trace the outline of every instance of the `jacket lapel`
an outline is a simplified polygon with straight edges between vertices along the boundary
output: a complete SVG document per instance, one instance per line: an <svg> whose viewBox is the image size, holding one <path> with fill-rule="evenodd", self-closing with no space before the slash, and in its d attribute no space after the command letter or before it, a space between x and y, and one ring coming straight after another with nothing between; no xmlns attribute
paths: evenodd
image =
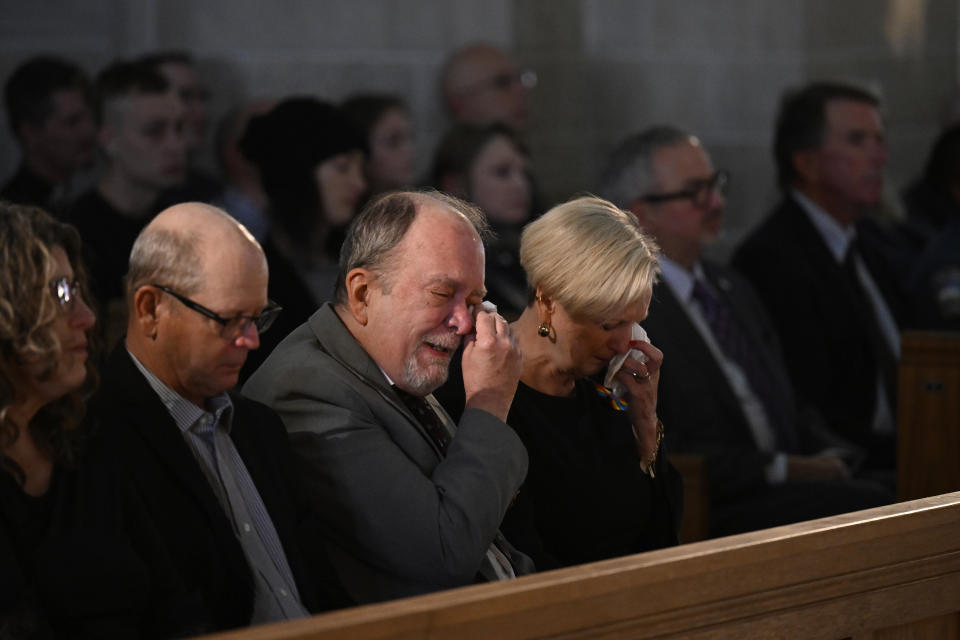
<svg viewBox="0 0 960 640"><path fill-rule="evenodd" d="M308 321L320 348L356 377L359 383L371 389L393 408L402 415L423 438L440 459L444 458L442 453L434 440L397 395L379 367L347 330L328 301ZM452 421L440 407L438 415L453 435ZM427 401L436 411L440 406L431 395L427 395Z"/></svg>
<svg viewBox="0 0 960 640"><path fill-rule="evenodd" d="M694 325L669 286L664 281L655 285L653 297L656 306L650 309L650 317L646 323L651 330L651 341L656 345L657 337L655 325L670 326L670 333L675 337L671 342L671 349L682 350L685 359L693 365L697 370L702 371L713 387L720 390L719 399L728 412L741 416L741 422L746 424L746 419L725 374L698 330ZM665 362L669 368L670 355L666 353ZM678 371L675 376L682 373Z"/></svg>
<svg viewBox="0 0 960 640"><path fill-rule="evenodd" d="M146 448L155 455L160 465L165 468L173 482L182 487L187 495L196 500L211 522L211 526L222 530L218 535L234 537L230 524L206 477L166 408L133 362L122 343L111 357L108 368L111 373L105 376L105 383L108 379L111 387L119 391L114 400L125 405L123 415L136 417L129 425L146 444Z"/></svg>

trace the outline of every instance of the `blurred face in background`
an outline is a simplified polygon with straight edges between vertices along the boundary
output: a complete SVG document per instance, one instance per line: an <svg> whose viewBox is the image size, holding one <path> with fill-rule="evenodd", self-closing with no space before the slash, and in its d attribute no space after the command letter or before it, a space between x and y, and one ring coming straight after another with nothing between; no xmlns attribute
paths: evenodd
<svg viewBox="0 0 960 640"><path fill-rule="evenodd" d="M531 89L536 85L536 75L529 70L521 71L505 53L493 47L478 45L463 53L448 78L446 88L450 110L455 121L479 125L501 122L520 132L527 129L530 118L530 105Z"/></svg>
<svg viewBox="0 0 960 640"><path fill-rule="evenodd" d="M370 157L367 162L367 172L371 190L375 193L392 189L407 188L413 185L415 168L415 149L413 139L412 123L408 114L402 109L394 107L386 110L370 131L369 145L370 149Z"/></svg>
<svg viewBox="0 0 960 640"><path fill-rule="evenodd" d="M467 182L469 199L484 211L490 221L496 223L514 224L524 222L530 217L531 201L531 188L529 174L529 160L506 136L498 135L491 139L480 152L468 170Z"/></svg>
<svg viewBox="0 0 960 640"><path fill-rule="evenodd" d="M658 203L641 203L634 211L644 228L656 238L664 254L671 259L688 268L692 268L708 246L720 236L725 204L723 189L724 182L717 181L718 175L707 152L696 138L691 137L688 141L660 148L652 156L656 187L649 195L670 198Z"/></svg>
<svg viewBox="0 0 960 640"><path fill-rule="evenodd" d="M94 156L96 130L92 111L82 91L78 89L61 89L53 93L50 98L52 113L39 125L26 122L21 125L20 133L26 143L29 155L53 177L65 179L75 172L92 164Z"/></svg>
<svg viewBox="0 0 960 640"><path fill-rule="evenodd" d="M315 167L315 172L322 208L328 222L336 226L346 225L355 214L359 200L366 187L364 172L365 154L358 149L330 157Z"/></svg>
<svg viewBox="0 0 960 640"><path fill-rule="evenodd" d="M172 86L173 90L181 102L184 110L184 138L189 152L202 145L208 124L209 116L208 107L209 93L194 69L192 65L179 62L169 62L160 66L160 71Z"/></svg>
<svg viewBox="0 0 960 640"><path fill-rule="evenodd" d="M888 153L883 122L878 109L871 104L849 100L830 100L825 107L826 125L821 144L818 148L797 154L805 189L814 200L843 224L850 224L869 207L879 204L883 197L884 172Z"/></svg>
<svg viewBox="0 0 960 640"><path fill-rule="evenodd" d="M185 176L186 160L186 149L183 133L183 109L179 100L172 92L161 94L135 94L119 98L106 110L108 114L99 134L101 146L115 169L129 181L141 188L160 190L174 186L182 182Z"/></svg>

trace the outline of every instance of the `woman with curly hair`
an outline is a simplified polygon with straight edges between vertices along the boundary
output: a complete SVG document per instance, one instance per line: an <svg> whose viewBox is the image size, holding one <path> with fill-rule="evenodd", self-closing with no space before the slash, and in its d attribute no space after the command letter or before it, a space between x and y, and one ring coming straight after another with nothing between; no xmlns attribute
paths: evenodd
<svg viewBox="0 0 960 640"><path fill-rule="evenodd" d="M96 320L84 297L84 278L79 265L80 246L78 235L71 227L58 223L39 209L3 205L0 217L0 389L0 467L22 492L30 496L42 496L50 486L55 463L69 463L74 455L70 434L82 416L83 406L80 389L89 378L88 335Z"/></svg>
<svg viewBox="0 0 960 640"><path fill-rule="evenodd" d="M191 611L191 597L179 595L177 579L163 565L163 549L137 507L138 498L112 476L106 460L77 460L85 395L94 380L90 359L90 341L95 318L86 298L86 277L80 261L81 243L75 228L59 222L40 209L0 202L0 638L95 637L135 637L179 632L164 608L182 605ZM203 630L191 620L185 630Z"/></svg>
<svg viewBox="0 0 960 640"><path fill-rule="evenodd" d="M79 265L80 241L76 231L56 221L39 209L2 204L0 208L0 508L0 551L5 578L0 581L0 634L31 630L41 623L32 583L32 567L37 546L49 522L60 479L57 468L70 466L74 460L74 430L82 416L81 386L89 379L88 335L96 319L83 297L84 277Z"/></svg>

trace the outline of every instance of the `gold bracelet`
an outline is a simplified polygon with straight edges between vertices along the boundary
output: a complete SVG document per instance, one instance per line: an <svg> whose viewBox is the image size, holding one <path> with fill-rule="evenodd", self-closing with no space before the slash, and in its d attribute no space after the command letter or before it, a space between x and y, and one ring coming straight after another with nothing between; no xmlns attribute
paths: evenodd
<svg viewBox="0 0 960 640"><path fill-rule="evenodd" d="M664 425L658 416L656 426L656 439L655 448L652 456L648 459L641 459L640 464L641 470L652 478L655 478L655 468L660 446L664 436ZM636 431L634 428L634 432L636 436Z"/></svg>

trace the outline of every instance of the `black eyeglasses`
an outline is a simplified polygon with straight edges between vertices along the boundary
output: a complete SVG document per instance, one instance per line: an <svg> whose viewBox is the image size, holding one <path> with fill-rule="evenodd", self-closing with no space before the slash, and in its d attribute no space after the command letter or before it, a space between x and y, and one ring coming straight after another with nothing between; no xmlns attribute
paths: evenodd
<svg viewBox="0 0 960 640"><path fill-rule="evenodd" d="M651 194L641 197L643 201L654 204L681 199L688 199L696 206L700 208L706 208L714 191L725 193L729 180L729 173L724 170L720 170L708 179L694 182L686 190L660 194Z"/></svg>
<svg viewBox="0 0 960 640"><path fill-rule="evenodd" d="M220 334L226 340L233 340L245 333L251 323L255 326L259 334L263 334L268 330L282 310L282 308L268 300L268 306L257 316L238 315L231 318L225 318L205 307L163 285L152 284L152 286L174 297L187 307L223 325Z"/></svg>
<svg viewBox="0 0 960 640"><path fill-rule="evenodd" d="M82 297L81 286L79 280L70 281L68 277L61 277L50 282L51 289L61 309L66 312L70 312L75 305L75 301Z"/></svg>

